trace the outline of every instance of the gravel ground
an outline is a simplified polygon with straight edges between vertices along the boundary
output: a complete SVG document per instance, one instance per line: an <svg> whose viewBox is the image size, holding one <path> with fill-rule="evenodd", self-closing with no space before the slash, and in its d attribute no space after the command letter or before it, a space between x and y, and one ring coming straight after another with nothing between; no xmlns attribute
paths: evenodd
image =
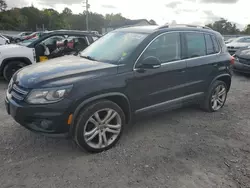
<svg viewBox="0 0 250 188"><path fill-rule="evenodd" d="M94 187L121 188L125 187L146 188L205 188L250 187L250 122L249 118L250 100L250 77L235 75L225 108L217 113L206 113L195 108L187 108L177 110L141 120L129 127L116 147L106 152L99 154L90 154L80 151L70 140L50 138L32 133L15 123L5 112L3 101L6 85L2 80L0 84L1 103L0 108L0 188L73 188Z"/></svg>

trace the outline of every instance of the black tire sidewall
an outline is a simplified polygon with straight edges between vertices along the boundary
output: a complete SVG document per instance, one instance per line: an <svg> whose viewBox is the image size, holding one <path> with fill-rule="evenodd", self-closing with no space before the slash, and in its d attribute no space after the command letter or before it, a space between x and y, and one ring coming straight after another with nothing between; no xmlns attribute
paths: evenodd
<svg viewBox="0 0 250 188"><path fill-rule="evenodd" d="M23 68L24 65L23 64L25 63L17 61L11 61L13 62L8 62L5 66L3 70L3 77L4 77L6 81L10 81L10 80L14 74L14 72L12 75L12 71L9 70L12 69L20 65L22 65Z"/></svg>
<svg viewBox="0 0 250 188"><path fill-rule="evenodd" d="M226 83L222 81L218 80L216 80L210 87L208 94L205 101L205 109L210 112L216 112L223 108L225 103L227 99L227 95L228 89ZM211 101L212 97L213 94L215 90L219 85L223 85L226 89L226 96L223 104L221 108L217 110L214 110L212 107Z"/></svg>
<svg viewBox="0 0 250 188"><path fill-rule="evenodd" d="M123 110L116 104L111 101L107 100L99 100L101 101L97 101L89 105L81 111L77 119L76 124L75 132L74 136L75 135L74 139L80 148L85 150L89 152L96 153L104 151L109 149L113 147L119 140L123 132L125 123L125 116ZM83 135L85 123L89 118L91 116L97 111L105 108L110 108L114 110L120 115L122 123L121 127L121 131L120 133L114 142L107 147L105 148L98 149L90 147L86 142Z"/></svg>
<svg viewBox="0 0 250 188"><path fill-rule="evenodd" d="M21 39L17 39L16 38L15 43L17 43L21 42Z"/></svg>

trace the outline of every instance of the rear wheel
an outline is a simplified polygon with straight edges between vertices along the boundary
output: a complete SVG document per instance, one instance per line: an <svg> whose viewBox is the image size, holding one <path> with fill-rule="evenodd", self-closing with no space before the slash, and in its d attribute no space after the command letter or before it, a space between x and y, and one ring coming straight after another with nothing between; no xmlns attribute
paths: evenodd
<svg viewBox="0 0 250 188"><path fill-rule="evenodd" d="M17 71L25 66L26 66L26 64L20 61L9 61L5 66L3 70L3 75L6 81L10 81L10 80L16 71Z"/></svg>
<svg viewBox="0 0 250 188"><path fill-rule="evenodd" d="M16 38L15 43L17 43L21 42L21 39L17 39Z"/></svg>
<svg viewBox="0 0 250 188"><path fill-rule="evenodd" d="M110 101L106 100L100 100L102 101L97 101L91 104L82 111L78 118L76 123L75 136L75 140L79 147L90 152L101 152L109 149L115 145L118 141L123 131L125 123L125 116L123 110L116 104Z"/></svg>
<svg viewBox="0 0 250 188"><path fill-rule="evenodd" d="M221 109L224 105L226 101L228 89L227 90L227 86L225 82L218 80L211 85L211 86L207 96L206 97L206 98L203 105L203 109L204 109L209 112L215 112Z"/></svg>

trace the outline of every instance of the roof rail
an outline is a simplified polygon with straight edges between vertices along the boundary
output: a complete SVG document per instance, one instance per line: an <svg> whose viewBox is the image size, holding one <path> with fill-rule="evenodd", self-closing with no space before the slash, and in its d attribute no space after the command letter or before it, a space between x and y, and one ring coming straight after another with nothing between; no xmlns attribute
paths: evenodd
<svg viewBox="0 0 250 188"><path fill-rule="evenodd" d="M161 29L173 27L190 27L199 28L212 30L210 27L197 25L189 24L166 24L164 25L159 27L156 29Z"/></svg>

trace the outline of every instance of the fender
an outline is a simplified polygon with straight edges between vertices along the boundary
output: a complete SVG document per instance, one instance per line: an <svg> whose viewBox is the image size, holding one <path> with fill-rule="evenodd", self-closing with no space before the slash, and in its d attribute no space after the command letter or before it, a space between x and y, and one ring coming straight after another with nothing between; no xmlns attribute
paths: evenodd
<svg viewBox="0 0 250 188"><path fill-rule="evenodd" d="M221 74L215 77L210 84L209 88L210 88L213 82L217 80L219 80L219 78L224 77L229 77L231 81L232 76L228 73L223 73L225 74ZM228 87L228 89L229 89L229 88Z"/></svg>
<svg viewBox="0 0 250 188"><path fill-rule="evenodd" d="M102 94L89 98L85 100L77 106L77 107L73 114L74 114L73 117L70 127L69 135L72 136L73 136L74 132L74 126L76 119L76 118L79 114L79 113L84 106L90 103L99 99L103 99L107 97L118 96L124 97L123 98L127 101L129 108L129 113L131 117L131 108L129 100L127 96L121 93L117 92L111 92L113 93L108 93Z"/></svg>
<svg viewBox="0 0 250 188"><path fill-rule="evenodd" d="M31 65L33 63L26 57L10 57L12 58L7 58L3 60L1 64L0 71L2 72L4 67L8 61L16 61L14 60L19 61L21 61L28 65Z"/></svg>

